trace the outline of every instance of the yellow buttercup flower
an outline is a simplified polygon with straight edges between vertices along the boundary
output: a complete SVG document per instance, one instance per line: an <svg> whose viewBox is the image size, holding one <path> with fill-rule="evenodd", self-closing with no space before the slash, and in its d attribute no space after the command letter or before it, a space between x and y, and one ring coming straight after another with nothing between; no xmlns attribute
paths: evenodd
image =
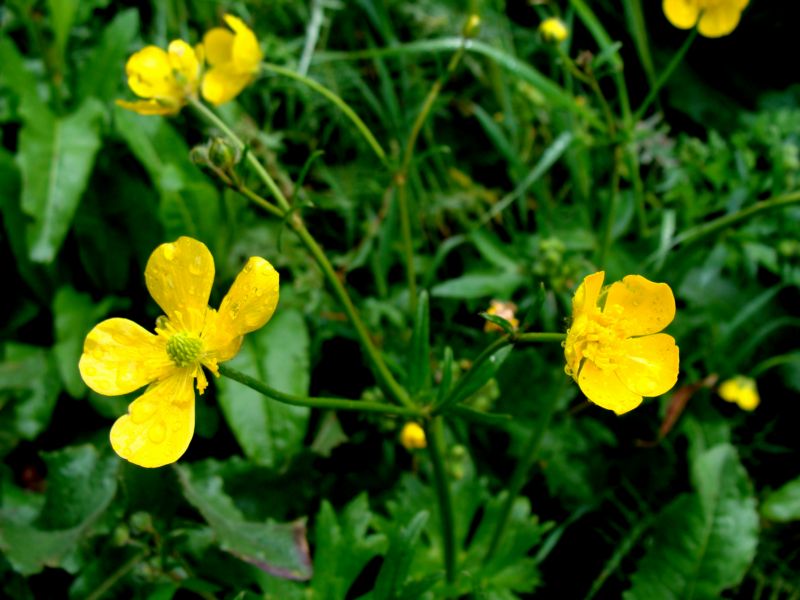
<svg viewBox="0 0 800 600"><path fill-rule="evenodd" d="M663 0L663 10L668 20L676 27L683 29L691 29L696 25L700 34L706 37L713 38L721 37L730 34L738 25L743 10L747 7L749 0Z"/></svg>
<svg viewBox="0 0 800 600"><path fill-rule="evenodd" d="M193 434L195 417L193 383L196 378L198 391L203 393L208 384L202 366L218 376L218 363L229 360L237 354L245 334L260 328L271 318L279 299L279 275L268 261L259 257L251 257L232 285L217 311L207 306L215 271L213 258L205 244L188 237L182 237L173 243L162 244L151 255L145 270L145 281L150 294L167 315L158 318L154 335L130 320L119 318L108 319L95 326L87 336L79 365L81 376L88 386L98 393L111 396L130 393L148 384L144 393L130 404L129 413L116 421L110 433L111 446L123 458L142 467L157 467L174 462L186 451Z"/></svg>
<svg viewBox="0 0 800 600"><path fill-rule="evenodd" d="M572 322L565 341L566 373L573 377L589 400L620 415L640 405L643 396L657 396L666 392L676 384L679 362L679 350L672 336L660 332L674 319L675 303L671 288L666 284L652 282L639 275L628 275L622 281L603 288L604 271L586 276L574 295Z"/></svg>
<svg viewBox="0 0 800 600"><path fill-rule="evenodd" d="M545 41L549 42L560 43L566 40L569 34L569 32L563 21L555 17L550 17L541 22L538 29L540 34Z"/></svg>
<svg viewBox="0 0 800 600"><path fill-rule="evenodd" d="M210 66L203 79L201 91L203 98L215 105L219 105L229 101L239 94L255 77L259 70L263 55L253 31L246 26L242 20L227 13L224 18L230 29L220 28L213 28L205 34L203 41L207 62Z"/></svg>
<svg viewBox="0 0 800 600"><path fill-rule="evenodd" d="M400 434L400 442L407 450L420 449L424 449L427 445L426 436L423 428L417 422L408 422L403 427Z"/></svg>
<svg viewBox="0 0 800 600"><path fill-rule="evenodd" d="M202 59L189 44L181 40L176 40L170 43L167 52L155 46L148 46L133 54L126 63L126 71L129 86L134 93L145 100L129 101L117 100L118 106L146 115L169 115L178 113L187 102L187 98L196 96L199 85Z"/></svg>
<svg viewBox="0 0 800 600"><path fill-rule="evenodd" d="M742 409L748 411L754 410L760 404L760 397L757 389L755 380L751 378L743 376L737 376L721 383L718 389L719 396L724 400L735 403Z"/></svg>

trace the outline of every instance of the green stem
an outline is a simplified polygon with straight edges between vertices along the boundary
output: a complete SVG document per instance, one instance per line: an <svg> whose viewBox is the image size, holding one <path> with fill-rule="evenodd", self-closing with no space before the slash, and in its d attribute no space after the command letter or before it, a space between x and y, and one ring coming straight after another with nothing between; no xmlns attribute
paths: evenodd
<svg viewBox="0 0 800 600"><path fill-rule="evenodd" d="M456 544L452 502L449 484L444 461L444 437L442 417L436 417L430 423L427 434L428 442L428 448L433 468L435 490L437 495L442 532L446 580L448 584L454 583L456 576Z"/></svg>
<svg viewBox="0 0 800 600"><path fill-rule="evenodd" d="M488 360L499 350L509 345L532 343L562 342L565 338L567 334L559 333L541 333L533 332L531 333L522 333L505 335L497 339L484 349L472 363L470 367L470 372L479 368L482 364ZM461 392L467 380L466 374L461 377L442 402L437 405L431 413L435 415L445 412L448 407L452 402Z"/></svg>
<svg viewBox="0 0 800 600"><path fill-rule="evenodd" d="M694 28L677 52L673 56L666 68L660 75L656 82L651 88L645 99L637 110L633 118L633 122L638 122L642 117L653 101L657 99L659 92L670 78L677 67L682 61L698 34L697 28Z"/></svg>
<svg viewBox="0 0 800 600"><path fill-rule="evenodd" d="M382 163L389 169L390 165L385 152L378 141L364 122L343 99L332 91L315 80L294 70L270 63L262 63L262 68L267 71L293 79L302 83L327 99L343 112L356 128Z"/></svg>
<svg viewBox="0 0 800 600"><path fill-rule="evenodd" d="M190 98L189 102L201 115L204 118L222 131L238 149L244 153L248 162L268 188L280 207L284 212L288 212L291 208L290 204L281 190L272 177L261 164L253 153L248 151L244 143L233 130L229 128L225 122L212 110L196 98Z"/></svg>
<svg viewBox="0 0 800 600"><path fill-rule="evenodd" d="M145 550L140 552L127 561L111 574L90 594L86 596L86 600L98 600L102 597L121 579L131 571L149 552Z"/></svg>
<svg viewBox="0 0 800 600"><path fill-rule="evenodd" d="M348 318L353 326L370 363L379 385L386 395L409 408L413 408L414 404L406 391L393 377L381 355L375 346L348 293L339 279L332 265L322 249L307 229L298 213L293 213L287 221L319 265L329 285L342 305ZM282 211L281 218L291 211L291 206L273 179L252 152L247 152L247 160L270 190ZM245 151L245 144L213 111L196 99L190 99L190 103L204 118L217 127L241 150ZM275 214L269 207L270 203L253 192L245 195L252 200L257 196L262 201L257 203Z"/></svg>
<svg viewBox="0 0 800 600"><path fill-rule="evenodd" d="M615 150L614 169L612 175L611 194L610 203L607 212L605 229L601 245L600 254L598 260L598 265L603 269L611 245L615 215L618 206L620 177L620 165L622 148L618 147Z"/></svg>
<svg viewBox="0 0 800 600"><path fill-rule="evenodd" d="M418 137L445 83L455 71L464 55L467 38L465 37L461 45L452 56L444 73L439 76L430 89L414 122L404 148L400 169L394 178L398 189L397 195L401 222L401 232L403 240L403 248L406 266L407 281L409 296L409 307L412 314L416 311L417 296L412 233L409 206L407 195L407 187L408 173Z"/></svg>
<svg viewBox="0 0 800 600"><path fill-rule="evenodd" d="M486 556L486 562L490 560L499 546L509 521L514 502L528 478L528 474L537 459L542 440L555 412L558 403L559 393L552 393L545 406L543 412L524 449L512 475L507 492Z"/></svg>
<svg viewBox="0 0 800 600"><path fill-rule="evenodd" d="M256 391L265 396L282 403L291 405L336 410L345 410L376 413L388 415L405 416L420 418L424 416L423 410L416 408L403 407L381 402L319 397L305 397L284 393L270 387L256 379L223 364L219 364L219 373Z"/></svg>
<svg viewBox="0 0 800 600"><path fill-rule="evenodd" d="M733 213L718 218L690 229L675 237L671 244L671 247L695 242L720 230L728 227L762 212L787 206L800 202L800 190L775 197L757 203Z"/></svg>

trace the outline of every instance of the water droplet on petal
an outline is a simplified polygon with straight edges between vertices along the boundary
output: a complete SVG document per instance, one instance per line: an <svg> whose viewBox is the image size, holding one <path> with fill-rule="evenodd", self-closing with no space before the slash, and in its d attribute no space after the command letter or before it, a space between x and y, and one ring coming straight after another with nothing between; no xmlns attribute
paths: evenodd
<svg viewBox="0 0 800 600"><path fill-rule="evenodd" d="M174 244L165 244L163 247L163 257L168 261L173 261L176 252Z"/></svg>
<svg viewBox="0 0 800 600"><path fill-rule="evenodd" d="M148 432L148 437L151 442L156 444L160 444L165 440L166 436L166 425L162 422L158 422L151 427Z"/></svg>
<svg viewBox="0 0 800 600"><path fill-rule="evenodd" d="M130 411L131 419L135 424L140 424L150 419L150 418L155 412L157 408L155 404L147 402L138 401L131 404Z"/></svg>

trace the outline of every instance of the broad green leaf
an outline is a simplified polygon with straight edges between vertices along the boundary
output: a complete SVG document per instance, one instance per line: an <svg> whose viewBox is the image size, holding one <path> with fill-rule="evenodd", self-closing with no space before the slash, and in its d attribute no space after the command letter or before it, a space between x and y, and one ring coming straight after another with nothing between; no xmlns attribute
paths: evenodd
<svg viewBox="0 0 800 600"><path fill-rule="evenodd" d="M330 503L324 499L316 519L315 534L315 552L314 556L315 572L311 584L312 598L322 600L344 600L350 587L366 565L371 559L386 552L386 536L369 532L372 519L367 494L361 494L347 505L338 517Z"/></svg>
<svg viewBox="0 0 800 600"><path fill-rule="evenodd" d="M117 72L123 73L125 61L139 28L139 15L136 9L131 8L117 14L104 29L99 40L81 71L78 81L78 97L84 99L91 96L104 101L111 101L120 89L120 77L110 75Z"/></svg>
<svg viewBox="0 0 800 600"><path fill-rule="evenodd" d="M35 262L48 263L53 261L65 238L93 168L96 154L101 144L100 131L105 110L97 100L88 99L73 113L65 117L58 117L48 110L29 106L21 107L24 123L19 135L19 151L17 160L22 176L22 210L32 221L26 231L30 258Z"/></svg>
<svg viewBox="0 0 800 600"><path fill-rule="evenodd" d="M770 493L764 500L761 505L761 513L766 519L776 522L788 522L800 520L800 477L787 483L778 489Z"/></svg>
<svg viewBox="0 0 800 600"><path fill-rule="evenodd" d="M651 546L640 562L632 578L632 588L625 593L625 600L710 600L720 598L723 591L740 583L754 558L758 541L758 516L755 499L746 472L740 463L735 449L727 443L713 447L699 455L692 469L692 478L696 493L682 495L668 505L658 518Z"/></svg>
<svg viewBox="0 0 800 600"><path fill-rule="evenodd" d="M93 326L107 313L116 302L116 298L107 298L96 306L88 294L78 292L69 286L64 286L57 291L53 303L54 325L56 341L53 351L61 378L67 391L75 398L83 398L87 389L78 370L78 363L82 352L84 339Z"/></svg>
<svg viewBox="0 0 800 600"><path fill-rule="evenodd" d="M34 440L48 425L61 388L57 369L51 353L47 349L20 345L6 345L6 361L0 364L0 433L0 453L4 454L15 445L19 439Z"/></svg>
<svg viewBox="0 0 800 600"><path fill-rule="evenodd" d="M248 458L263 466L282 467L302 448L309 417L309 408L287 405L268 398L236 382L223 377L217 380L220 405L226 420ZM254 377L283 392L303 396L309 393L309 334L302 314L295 309L278 310L270 322L262 329L247 335L239 354L227 364Z"/></svg>
<svg viewBox="0 0 800 600"><path fill-rule="evenodd" d="M417 311L408 352L408 392L414 395L429 384L430 372L430 315L428 293L422 290L419 295Z"/></svg>
<svg viewBox="0 0 800 600"><path fill-rule="evenodd" d="M306 539L306 530L304 520L285 524L272 521L258 522L246 520L229 495L224 492L222 478L218 476L197 477L189 466L175 466L185 497L202 515L214 531L222 549L272 575L292 580L305 580L311 577L311 567Z"/></svg>
<svg viewBox="0 0 800 600"><path fill-rule="evenodd" d="M513 271L490 273L471 273L439 283L431 288L431 295L435 297L461 299L483 299L495 297L500 298L506 298L511 297L514 291L525 283L526 279L521 273Z"/></svg>
<svg viewBox="0 0 800 600"><path fill-rule="evenodd" d="M38 573L45 567L60 567L74 573L77 569L75 554L108 508L116 493L117 487L117 473L120 463L119 458L108 454L103 456L92 446L85 445L67 448L44 456L47 467L47 490L45 502L40 514L34 518L13 508L0 507L0 546L14 569L25 575Z"/></svg>

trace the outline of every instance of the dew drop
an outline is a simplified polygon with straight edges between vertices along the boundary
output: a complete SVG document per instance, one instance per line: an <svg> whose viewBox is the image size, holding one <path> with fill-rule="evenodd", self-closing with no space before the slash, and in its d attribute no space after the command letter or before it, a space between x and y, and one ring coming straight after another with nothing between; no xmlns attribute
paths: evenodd
<svg viewBox="0 0 800 600"><path fill-rule="evenodd" d="M202 272L202 259L200 256L196 256L194 261L190 263L189 268L189 272L194 275L200 275Z"/></svg>
<svg viewBox="0 0 800 600"><path fill-rule="evenodd" d="M255 296L258 297L262 297L264 294L264 290L260 288L255 288L254 291Z"/></svg>
<svg viewBox="0 0 800 600"><path fill-rule="evenodd" d="M156 405L152 403L139 401L133 403L130 408L131 419L134 423L139 424L146 422L156 412Z"/></svg>
<svg viewBox="0 0 800 600"><path fill-rule="evenodd" d="M176 252L174 244L165 244L163 248L163 256L167 261L171 261L174 259Z"/></svg>
<svg viewBox="0 0 800 600"><path fill-rule="evenodd" d="M166 436L166 425L162 422L158 422L151 427L148 432L148 437L150 441L156 444L160 444L165 440Z"/></svg>

